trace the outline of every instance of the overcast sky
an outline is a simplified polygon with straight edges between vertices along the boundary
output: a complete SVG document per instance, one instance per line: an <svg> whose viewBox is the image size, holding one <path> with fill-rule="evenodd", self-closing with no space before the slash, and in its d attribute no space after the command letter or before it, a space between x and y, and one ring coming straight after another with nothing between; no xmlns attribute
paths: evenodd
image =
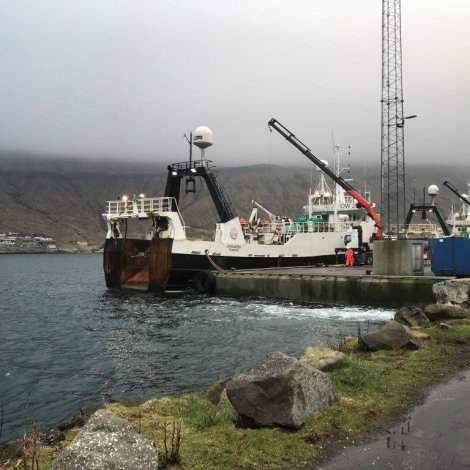
<svg viewBox="0 0 470 470"><path fill-rule="evenodd" d="M200 125L207 125L214 131L214 145L206 155L222 166L252 163L278 163L301 164L302 157L276 134L269 135L267 121L275 116L309 146L320 158L331 157L332 130L341 144L352 147L352 159L380 162L381 0L74 0L0 0L0 149L10 149L135 160L178 161L186 159L187 145L182 136ZM405 140L407 163L443 160L450 162L470 162L470 0L402 0L405 114L417 114L419 118L407 122Z"/></svg>

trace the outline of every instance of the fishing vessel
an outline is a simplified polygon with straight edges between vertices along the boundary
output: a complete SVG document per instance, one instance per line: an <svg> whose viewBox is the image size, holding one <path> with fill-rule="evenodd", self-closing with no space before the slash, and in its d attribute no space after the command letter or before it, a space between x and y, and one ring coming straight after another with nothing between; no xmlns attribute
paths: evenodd
<svg viewBox="0 0 470 470"><path fill-rule="evenodd" d="M456 211L452 208L451 214L447 222L452 230L451 234L454 236L470 237L470 199L468 195L470 192L470 183L467 183L468 189L467 194L461 193L453 184L445 180L444 185L456 195L462 202L460 209Z"/></svg>
<svg viewBox="0 0 470 470"><path fill-rule="evenodd" d="M348 246L359 252L370 253L370 244L377 230L377 221L371 220L357 204L357 200L337 184L334 191L330 190L322 173L317 187L309 193L306 213L294 218L274 214L257 202L253 200L250 216L245 218L233 214L231 201L217 180L212 161L206 159L204 151L213 144L213 133L204 125L196 129L189 139L191 149L193 143L201 149L201 159L193 160L191 151L189 161L174 163L168 167L167 183L163 197L127 196L108 202L103 216L108 227L104 251L104 271L108 289L137 290L157 294L167 291L182 290L191 285L201 292L211 292L216 281L212 271L221 270L297 266L306 266L337 263ZM205 181L219 217L211 240L195 240L187 238L187 228L179 208L181 184L184 179L186 192L194 191L194 180L199 177ZM143 226L141 238L127 237L127 224L130 219L140 220ZM363 199L371 209L370 194Z"/></svg>
<svg viewBox="0 0 470 470"><path fill-rule="evenodd" d="M423 199L422 203L411 203L403 225L399 227L398 231L401 238L420 240L426 241L430 238L437 238L443 236L447 236L451 233L449 227L436 203L436 199L439 193L439 187L433 184L428 187L427 193L430 198L430 202L426 204L426 195L425 188L423 188ZM415 215L420 215L421 221L418 223L411 223ZM429 216L433 216L438 223L436 224L431 221ZM425 247L425 252L427 251Z"/></svg>

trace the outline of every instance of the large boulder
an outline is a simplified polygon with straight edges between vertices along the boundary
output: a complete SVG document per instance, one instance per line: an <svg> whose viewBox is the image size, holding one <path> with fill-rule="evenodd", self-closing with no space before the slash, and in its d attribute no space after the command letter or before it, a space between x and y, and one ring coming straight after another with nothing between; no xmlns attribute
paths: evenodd
<svg viewBox="0 0 470 470"><path fill-rule="evenodd" d="M91 417L69 446L63 450L53 465L52 470L88 470L92 469L107 470L153 470L158 469L158 457L151 442L141 437L129 423L107 410L98 410Z"/></svg>
<svg viewBox="0 0 470 470"><path fill-rule="evenodd" d="M277 425L297 429L301 427L313 412L323 410L332 404L334 400L333 385L328 375L313 367L296 359L277 351L269 354L263 363L246 374L236 377L227 383L226 390L229 400L240 415L250 418L258 425L268 426Z"/></svg>
<svg viewBox="0 0 470 470"><path fill-rule="evenodd" d="M318 369L323 371L332 369L346 363L347 357L343 352L337 351L327 347L320 347L316 346L307 348L300 359L300 361L308 364Z"/></svg>
<svg viewBox="0 0 470 470"><path fill-rule="evenodd" d="M388 322L379 330L361 337L360 342L363 348L369 351L387 350L406 349L419 349L423 343L411 333L410 328L393 320Z"/></svg>
<svg viewBox="0 0 470 470"><path fill-rule="evenodd" d="M442 304L447 304L460 305L463 307L470 307L470 279L453 279L434 284L432 288L436 299L437 303Z"/></svg>
<svg viewBox="0 0 470 470"><path fill-rule="evenodd" d="M425 327L429 326L430 321L426 316L421 308L416 307L412 306L406 306L401 308L395 313L394 320L403 325L410 327L414 327L418 326Z"/></svg>
<svg viewBox="0 0 470 470"><path fill-rule="evenodd" d="M425 314L429 319L431 321L437 321L455 319L459 319L466 318L470 312L470 308L463 308L462 306L447 304L431 304L425 307Z"/></svg>

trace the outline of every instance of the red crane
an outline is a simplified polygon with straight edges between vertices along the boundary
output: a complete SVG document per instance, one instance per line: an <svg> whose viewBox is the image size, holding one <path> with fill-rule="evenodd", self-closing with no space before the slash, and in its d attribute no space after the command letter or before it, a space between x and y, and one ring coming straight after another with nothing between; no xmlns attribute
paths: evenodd
<svg viewBox="0 0 470 470"><path fill-rule="evenodd" d="M361 207L365 209L370 217L374 220L376 228L375 237L379 240L382 236L382 222L379 215L375 211L372 206L363 196L359 194L357 190L341 177L337 175L332 171L319 159L314 155L307 146L303 143L288 129L277 120L273 118L268 123L269 128L275 130L280 134L318 167L349 194L353 198L357 201L359 207Z"/></svg>

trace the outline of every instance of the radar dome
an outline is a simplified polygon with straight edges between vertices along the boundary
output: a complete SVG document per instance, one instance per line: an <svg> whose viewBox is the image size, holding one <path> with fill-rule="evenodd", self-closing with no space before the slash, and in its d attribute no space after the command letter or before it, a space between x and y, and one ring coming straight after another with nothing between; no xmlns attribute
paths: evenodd
<svg viewBox="0 0 470 470"><path fill-rule="evenodd" d="M431 196L437 196L439 193L439 187L436 185L430 185L428 188L428 194Z"/></svg>
<svg viewBox="0 0 470 470"><path fill-rule="evenodd" d="M193 133L193 142L198 148L204 149L212 145L213 145L213 134L210 128L203 126L199 126Z"/></svg>
<svg viewBox="0 0 470 470"><path fill-rule="evenodd" d="M462 194L462 197L466 199L469 197L467 194Z"/></svg>

